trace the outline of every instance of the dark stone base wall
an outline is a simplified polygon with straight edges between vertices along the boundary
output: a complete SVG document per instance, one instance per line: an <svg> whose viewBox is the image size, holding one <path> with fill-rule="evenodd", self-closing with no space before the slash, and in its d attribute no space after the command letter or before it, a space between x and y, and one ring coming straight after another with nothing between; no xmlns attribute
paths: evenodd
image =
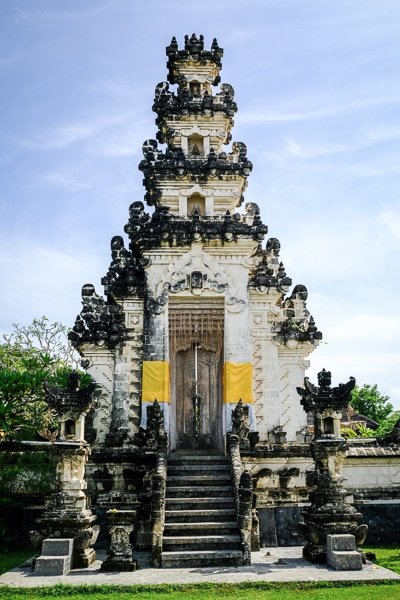
<svg viewBox="0 0 400 600"><path fill-rule="evenodd" d="M399 543L400 504L400 503L400 501L395 503L356 503L355 506L363 515L363 522L369 525L368 533L366 545L378 545L395 543Z"/></svg>
<svg viewBox="0 0 400 600"><path fill-rule="evenodd" d="M297 529L298 522L303 520L302 515L303 507L290 507L258 508L261 546L294 546L303 544L303 540ZM400 501L396 503L358 503L354 505L363 515L362 522L368 524L369 528L366 545L379 545L395 543L399 542L398 524L400 523Z"/></svg>
<svg viewBox="0 0 400 600"><path fill-rule="evenodd" d="M260 542L261 546L293 546L302 545L303 541L298 530L298 523L303 520L302 515L303 507L292 506L292 507L258 508L260 535Z"/></svg>

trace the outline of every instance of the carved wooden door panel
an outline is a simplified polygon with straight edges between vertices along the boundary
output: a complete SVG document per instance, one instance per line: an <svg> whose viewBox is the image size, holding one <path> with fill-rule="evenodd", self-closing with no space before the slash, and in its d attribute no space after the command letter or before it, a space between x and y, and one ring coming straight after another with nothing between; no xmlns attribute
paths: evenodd
<svg viewBox="0 0 400 600"><path fill-rule="evenodd" d="M200 396L199 429L197 447L201 449L222 447L221 409L219 399L220 395L219 374L220 363L215 352L206 351L198 349L198 392ZM195 370L194 349L177 352L176 361L176 420L177 448L195 448L194 414L192 397L194 390L194 376Z"/></svg>

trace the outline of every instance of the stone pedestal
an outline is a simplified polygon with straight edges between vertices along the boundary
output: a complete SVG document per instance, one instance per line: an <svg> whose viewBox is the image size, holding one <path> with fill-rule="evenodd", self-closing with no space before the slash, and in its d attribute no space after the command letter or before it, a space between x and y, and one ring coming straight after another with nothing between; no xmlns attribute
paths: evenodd
<svg viewBox="0 0 400 600"><path fill-rule="evenodd" d="M327 558L328 566L337 570L362 570L362 553L356 550L356 545L355 536L347 534L341 535L331 535L327 534Z"/></svg>
<svg viewBox="0 0 400 600"><path fill-rule="evenodd" d="M42 547L42 555L35 560L35 575L44 576L66 575L70 572L73 547L73 539L44 539Z"/></svg>
<svg viewBox="0 0 400 600"><path fill-rule="evenodd" d="M132 556L132 546L130 542L130 535L133 530L133 524L136 514L136 510L122 510L112 509L107 512L108 528L111 535L111 543L109 551L110 553L107 559L101 564L101 570L114 572L125 571L135 571L137 568L137 561Z"/></svg>

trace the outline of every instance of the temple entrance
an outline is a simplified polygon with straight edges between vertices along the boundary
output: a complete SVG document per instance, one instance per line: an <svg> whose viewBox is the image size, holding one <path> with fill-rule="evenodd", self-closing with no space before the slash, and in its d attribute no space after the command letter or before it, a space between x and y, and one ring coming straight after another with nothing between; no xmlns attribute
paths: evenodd
<svg viewBox="0 0 400 600"><path fill-rule="evenodd" d="M222 420L222 363L223 321L223 303L217 298L212 302L197 301L175 302L169 306L171 384L171 416L170 431L171 447L179 449L223 449Z"/></svg>
<svg viewBox="0 0 400 600"><path fill-rule="evenodd" d="M219 376L220 368L219 361L215 352L205 350L196 347L177 353L176 362L176 448L196 449L217 448L221 436L220 431L221 419L219 397Z"/></svg>

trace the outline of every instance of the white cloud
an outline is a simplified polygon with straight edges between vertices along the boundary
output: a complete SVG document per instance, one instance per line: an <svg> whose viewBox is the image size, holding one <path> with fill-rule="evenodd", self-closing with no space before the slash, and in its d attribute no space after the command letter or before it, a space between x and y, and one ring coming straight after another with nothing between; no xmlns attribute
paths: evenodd
<svg viewBox="0 0 400 600"><path fill-rule="evenodd" d="M21 140L16 141L23 147L35 150L42 150L61 149L81 141L91 138L102 131L110 127L133 118L134 113L129 112L127 113L119 113L114 115L100 116L95 119L68 124L42 134L38 134L29 139Z"/></svg>
<svg viewBox="0 0 400 600"><path fill-rule="evenodd" d="M328 155L347 152L355 147L350 144L341 144L329 143L323 144L314 143L306 146L294 140L289 140L286 145L286 152L290 158L302 158L300 159L316 158Z"/></svg>
<svg viewBox="0 0 400 600"><path fill-rule="evenodd" d="M390 233L394 235L394 237L400 240L400 213L393 211L386 211L381 213L378 218L381 223L385 225L388 229Z"/></svg>
<svg viewBox="0 0 400 600"><path fill-rule="evenodd" d="M265 111L254 108L253 110L241 112L240 117L241 122L249 124L271 123L312 120L333 118L350 115L357 113L362 110L377 107L382 107L400 103L400 97L396 95L392 96L388 95L383 95L379 96L372 96L368 98L356 99L345 102L308 109L306 108L302 110L294 112L279 112Z"/></svg>
<svg viewBox="0 0 400 600"><path fill-rule="evenodd" d="M53 186L58 187L68 192L72 192L91 189L93 187L93 183L89 181L86 176L84 180L77 177L66 172L56 171L45 174L39 176L38 179L39 181Z"/></svg>

